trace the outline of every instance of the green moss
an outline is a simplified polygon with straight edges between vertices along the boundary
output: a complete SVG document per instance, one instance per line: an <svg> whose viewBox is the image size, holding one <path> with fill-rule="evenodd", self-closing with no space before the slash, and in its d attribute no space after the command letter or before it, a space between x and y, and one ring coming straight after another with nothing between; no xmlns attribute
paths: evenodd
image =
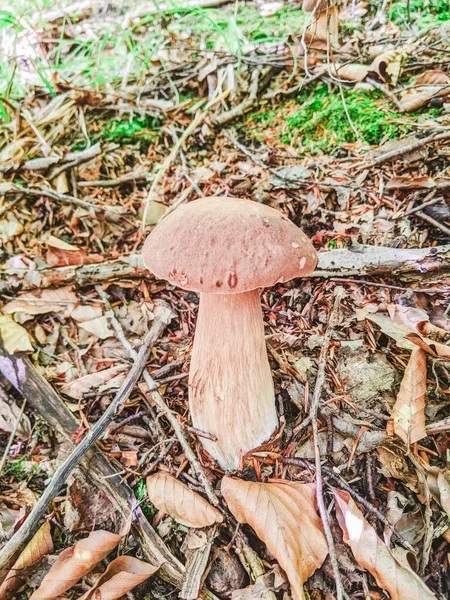
<svg viewBox="0 0 450 600"><path fill-rule="evenodd" d="M138 482L135 491L136 499L137 499L144 514L150 522L151 522L157 513L157 509L151 504L146 501L147 496L145 480L142 477Z"/></svg>
<svg viewBox="0 0 450 600"><path fill-rule="evenodd" d="M262 111L253 113L250 116L252 120L256 123L264 125L268 127L274 124L278 112L272 109L268 110L262 113Z"/></svg>
<svg viewBox="0 0 450 600"><path fill-rule="evenodd" d="M450 5L448 0L409 0L409 15L408 12L408 0L397 0L393 2L388 14L388 19L400 25L406 23L410 20L420 28L439 22L444 22L450 19Z"/></svg>
<svg viewBox="0 0 450 600"><path fill-rule="evenodd" d="M17 482L24 481L28 481L34 476L40 473L40 467L39 463L35 463L32 465L29 464L27 457L23 457L15 461L8 461L5 465L4 469L4 473L5 477L9 477L13 476ZM25 461L27 461L27 465L23 465Z"/></svg>
<svg viewBox="0 0 450 600"><path fill-rule="evenodd" d="M409 130L408 126L398 121L403 115L394 111L381 108L380 95L376 92L343 90L344 101L338 88L330 90L326 85L320 85L312 92L305 92L299 96L297 101L300 107L295 113L285 118L287 122L287 132L282 140L286 143L291 143L292 139L296 138L306 152L315 153L323 151L330 153L334 147L349 143L360 141L373 145L378 144L383 140L392 139L401 133ZM351 120L358 134L357 136L349 120Z"/></svg>
<svg viewBox="0 0 450 600"><path fill-rule="evenodd" d="M158 131L154 131L159 129L159 119L155 118L135 118L131 120L118 121L111 119L108 123L102 135L103 139L108 139L120 143L127 143L143 141L146 142L153 142L158 136Z"/></svg>

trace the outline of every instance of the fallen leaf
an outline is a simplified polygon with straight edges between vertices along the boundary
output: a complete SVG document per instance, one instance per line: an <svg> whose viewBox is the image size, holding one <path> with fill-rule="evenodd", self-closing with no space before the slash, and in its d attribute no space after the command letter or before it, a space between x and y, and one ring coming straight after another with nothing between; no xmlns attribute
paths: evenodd
<svg viewBox="0 0 450 600"><path fill-rule="evenodd" d="M191 490L184 484L167 473L159 472L154 475L148 476L146 482L148 497L152 504L159 510L169 515L176 521L189 527L199 528L213 525L215 523L221 523L223 520L222 514L197 493Z"/></svg>
<svg viewBox="0 0 450 600"><path fill-rule="evenodd" d="M116 534L102 530L91 532L88 537L79 541L73 546L61 552L57 560L42 581L41 585L32 595L30 600L54 600L70 589L83 577L93 569L96 564L102 560L117 546L129 529L129 523L120 534Z"/></svg>
<svg viewBox="0 0 450 600"><path fill-rule="evenodd" d="M411 350L418 346L433 356L438 356L442 358L450 358L450 346L433 340L420 334L415 326L405 321L404 316L399 318L399 312L393 319L385 315L379 314L366 314L364 318L378 325L383 333L394 339L399 347Z"/></svg>
<svg viewBox="0 0 450 600"><path fill-rule="evenodd" d="M433 497L436 501L450 517L450 470L446 469L440 469L437 467L429 467L427 470L427 483Z"/></svg>
<svg viewBox="0 0 450 600"><path fill-rule="evenodd" d="M15 591L22 585L23 581L21 574L24 570L38 562L43 557L53 552L53 542L51 534L51 529L50 522L46 521L33 537L21 553L7 575L0 588L0 597L3 600L13 599Z"/></svg>
<svg viewBox="0 0 450 600"><path fill-rule="evenodd" d="M101 255L95 254L88 255L85 250L76 246L67 243L60 239L50 235L46 240L47 249L46 258L47 263L51 266L64 266L79 265L93 263L99 263L103 261L103 257Z"/></svg>
<svg viewBox="0 0 450 600"><path fill-rule="evenodd" d="M420 75L415 82L415 86L403 92L400 97L400 103L403 109L407 112L413 111L426 105L432 98L439 97L444 97L450 95L450 77L444 72L440 70L430 70Z"/></svg>
<svg viewBox="0 0 450 600"><path fill-rule="evenodd" d="M232 513L239 522L249 524L274 556L286 573L290 583L294 600L304 600L303 584L325 560L328 550L320 519L316 513L315 488L314 484L282 483L259 483L224 477L221 486L222 493Z"/></svg>
<svg viewBox="0 0 450 600"><path fill-rule="evenodd" d="M90 333L103 340L113 336L114 332L109 325L109 319L104 315L94 319L81 322L79 324L80 327Z"/></svg>
<svg viewBox="0 0 450 600"><path fill-rule="evenodd" d="M94 486L84 477L77 477L76 475L70 479L67 489L67 494L64 506L64 525L68 531L76 531L81 529L88 530L93 530L95 526L98 526L114 516L115 508L111 501L101 490Z"/></svg>
<svg viewBox="0 0 450 600"><path fill-rule="evenodd" d="M100 306L88 305L79 305L71 312L71 317L78 322L83 322L92 320L98 318L102 316L102 309Z"/></svg>
<svg viewBox="0 0 450 600"><path fill-rule="evenodd" d="M360 82L364 80L367 76L369 71L369 66L359 63L353 63L341 65L337 63L334 65L332 65L330 71L332 75L341 79L356 82Z"/></svg>
<svg viewBox="0 0 450 600"><path fill-rule="evenodd" d="M7 303L3 308L3 312L7 314L13 314L17 312L24 312L31 315L43 314L53 312L61 312L69 316L71 311L73 310L78 301L77 295L67 287L62 287L57 289L46 289L33 292L27 292L18 296L17 299Z"/></svg>
<svg viewBox="0 0 450 600"><path fill-rule="evenodd" d="M138 585L142 583L157 571L159 567L129 556L120 556L111 562L104 573L100 577L95 585L78 600L117 600L126 594Z"/></svg>
<svg viewBox="0 0 450 600"><path fill-rule="evenodd" d="M410 48L404 47L399 49L389 50L379 55L374 59L369 69L371 72L375 72L382 80L395 86L397 83L400 73L403 59L408 52Z"/></svg>
<svg viewBox="0 0 450 600"><path fill-rule="evenodd" d="M334 491L338 521L344 534L344 542L349 545L358 564L369 571L374 577L378 585L389 592L392 600L436 600L434 595L407 563L400 562L399 558L393 555L384 542L378 537L375 529L366 520L354 501L347 492Z"/></svg>
<svg viewBox="0 0 450 600"><path fill-rule="evenodd" d="M274 1L266 2L258 6L258 11L261 17L270 17L274 15L282 9L284 5L284 0Z"/></svg>
<svg viewBox="0 0 450 600"><path fill-rule="evenodd" d="M397 398L392 410L392 416L394 423L394 431L405 443L408 446L427 436L425 425L425 405L426 383L426 354L421 348L417 347L412 352L402 380Z"/></svg>
<svg viewBox="0 0 450 600"><path fill-rule="evenodd" d="M434 188L436 185L435 181L429 177L421 177L413 178L409 176L398 176L390 179L386 184L385 188L386 190L407 189L425 189Z"/></svg>
<svg viewBox="0 0 450 600"><path fill-rule="evenodd" d="M18 405L11 399L5 400L1 394L0 399L0 431L10 433L16 428L16 423L21 411ZM26 414L22 414L21 420L17 429L16 434L18 438L24 440L29 438L32 430L30 420Z"/></svg>
<svg viewBox="0 0 450 600"><path fill-rule="evenodd" d="M74 380L62 386L61 391L65 394L77 399L82 399L84 394L89 392L93 389L108 383L118 375L123 373L128 368L124 365L118 365L116 366L107 368L84 376Z"/></svg>
<svg viewBox="0 0 450 600"><path fill-rule="evenodd" d="M17 323L11 318L0 314L0 336L4 348L8 354L13 354L17 352L33 352L33 347L27 330L21 325Z"/></svg>
<svg viewBox="0 0 450 600"><path fill-rule="evenodd" d="M7 219L0 220L0 240L4 243L9 241L16 236L21 234L24 230L22 225L10 212Z"/></svg>

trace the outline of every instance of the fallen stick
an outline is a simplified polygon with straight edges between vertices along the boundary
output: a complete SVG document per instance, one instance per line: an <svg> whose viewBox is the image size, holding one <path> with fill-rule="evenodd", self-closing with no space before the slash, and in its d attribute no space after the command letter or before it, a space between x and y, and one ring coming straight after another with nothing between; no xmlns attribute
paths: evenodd
<svg viewBox="0 0 450 600"><path fill-rule="evenodd" d="M338 600L343 600L344 596L344 591L339 569L338 561L336 553L333 535L330 527L327 509L325 503L323 494L322 459L319 446L319 439L318 412L323 389L325 382L325 374L328 351L333 331L337 325L340 305L345 293L343 287L338 287L336 293L333 306L330 312L327 327L325 333L319 358L317 376L309 413L310 414L313 434L316 478L316 494L318 510L321 518L330 556L330 560L336 587L336 595Z"/></svg>
<svg viewBox="0 0 450 600"><path fill-rule="evenodd" d="M354 249L328 251L319 253L318 269L313 273L313 277L325 278L359 276L388 275L405 282L431 278L441 278L445 271L450 272L450 245L422 248L402 249L379 246L361 245ZM48 268L39 270L23 269L7 269L0 271L0 293L57 287L74 284L80 287L122 279L153 278L145 267L140 254L133 254L122 258L89 265Z"/></svg>
<svg viewBox="0 0 450 600"><path fill-rule="evenodd" d="M51 502L58 494L62 486L73 471L82 461L88 452L106 431L108 426L123 407L132 392L144 369L154 343L166 326L167 309L163 308L162 312L163 318L155 310L155 319L151 328L144 341L137 358L126 377L122 387L101 417L56 471L50 483L44 491L37 503L21 527L0 551L0 572L4 570L24 547L38 527L39 523L46 513ZM25 359L19 357L3 355L0 361L0 371L20 393L24 389L33 390L33 382L28 382L26 376Z"/></svg>
<svg viewBox="0 0 450 600"><path fill-rule="evenodd" d="M402 148L398 148L383 154L372 160L362 164L356 169L359 171L381 164L390 160L396 159L406 154L416 150L428 144L450 140L450 132L448 130L440 134L433 134L427 137L405 146Z"/></svg>

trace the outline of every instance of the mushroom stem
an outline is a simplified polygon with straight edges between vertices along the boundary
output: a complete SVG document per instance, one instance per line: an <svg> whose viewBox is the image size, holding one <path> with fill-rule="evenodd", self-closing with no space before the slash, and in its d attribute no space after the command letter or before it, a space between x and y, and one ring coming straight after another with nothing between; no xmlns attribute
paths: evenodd
<svg viewBox="0 0 450 600"><path fill-rule="evenodd" d="M217 441L202 439L202 444L224 470L238 469L242 456L268 439L278 425L275 403L273 382L267 355L259 290L244 293L223 295L219 294L201 293L199 311L192 355L189 379L189 402L194 427L216 436Z"/></svg>

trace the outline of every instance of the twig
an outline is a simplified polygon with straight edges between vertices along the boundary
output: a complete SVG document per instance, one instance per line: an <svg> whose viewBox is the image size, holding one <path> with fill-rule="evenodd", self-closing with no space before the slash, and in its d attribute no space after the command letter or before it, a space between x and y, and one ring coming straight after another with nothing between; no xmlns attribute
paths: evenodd
<svg viewBox="0 0 450 600"><path fill-rule="evenodd" d="M77 184L78 187L114 187L119 186L123 184L135 182L140 181L147 181L151 180L151 176L146 173L129 173L131 174L124 175L115 179L103 180L82 181L78 181Z"/></svg>
<svg viewBox="0 0 450 600"><path fill-rule="evenodd" d="M409 216L417 212L422 210L422 209L436 204L442 201L444 197L440 196L437 198L427 199L426 198L424 202L417 206L412 208L399 216L401 218ZM431 193L433 195L436 193L434 189ZM429 198L429 195L427 195L427 198Z"/></svg>
<svg viewBox="0 0 450 600"><path fill-rule="evenodd" d="M45 515L51 502L58 494L61 487L76 467L82 462L83 458L89 450L104 433L114 418L122 409L142 374L154 342L161 330L161 323L155 318L154 325L146 337L133 365L127 375L121 388L102 416L74 449L69 456L56 471L50 483L47 487L22 526L0 552L0 569L4 568L15 555L19 549L23 547L34 533L40 521Z"/></svg>
<svg viewBox="0 0 450 600"><path fill-rule="evenodd" d="M348 283L371 286L409 292L418 293L441 294L450 294L450 290L443 288L444 289L436 288L408 288L399 286L376 282L360 279L342 278L336 277L329 280L333 282Z"/></svg>
<svg viewBox="0 0 450 600"><path fill-rule="evenodd" d="M319 429L317 416L323 387L325 383L325 374L327 354L333 331L336 326L338 317L340 304L345 292L343 288L337 288L334 304L330 314L326 331L324 337L319 359L317 377L312 399L310 410L311 420L313 433L316 475L316 494L319 512L327 541L336 587L337 599L343 600L344 594L333 537L330 527L328 517L328 513L324 502L321 458L319 444Z"/></svg>
<svg viewBox="0 0 450 600"><path fill-rule="evenodd" d="M2 473L5 464L8 458L10 448L11 448L14 438L16 434L22 417L28 400L24 398L21 406L20 411L15 422L13 429L11 432L6 446L0 463L0 474Z"/></svg>
<svg viewBox="0 0 450 600"><path fill-rule="evenodd" d="M311 276L328 279L343 276L363 276L388 275L404 281L423 280L425 276L437 275L450 269L450 244L433 247L402 249L379 246L362 245L354 249L339 249L319 253L318 269ZM133 254L117 259L106 261L102 263L41 269L20 269L10 268L0 271L0 293L14 292L18 290L25 291L75 284L80 287L129 278L151 278L149 271L145 268L141 254Z"/></svg>
<svg viewBox="0 0 450 600"><path fill-rule="evenodd" d="M372 160L362 164L355 170L360 171L384 163L390 160L399 158L399 157L423 147L424 146L432 143L444 141L450 139L450 132L448 130L440 134L434 134L403 147L390 151L379 156Z"/></svg>
<svg viewBox="0 0 450 600"><path fill-rule="evenodd" d="M119 207L95 204L75 197L70 195L60 193L48 188L33 188L21 186L12 183L6 193L20 193L33 196L44 196L66 204L73 204L92 211L100 211L104 212L106 217L112 215L116 218L118 216L123 214L123 210Z"/></svg>
<svg viewBox="0 0 450 600"><path fill-rule="evenodd" d="M211 486L202 467L185 436L183 432L182 427L175 414L169 409L164 400L157 390L160 385L154 381L147 369L143 369L143 378L147 385L152 398L160 410L162 414L166 417L173 429L175 434L181 445L209 500L216 506L220 503L218 498ZM124 346L131 357L135 358L136 353L126 337L122 327L115 315L112 309L107 295L100 286L96 286L96 290L107 308L107 315L110 320L112 326L116 332L117 336Z"/></svg>
<svg viewBox="0 0 450 600"><path fill-rule="evenodd" d="M450 228L442 224L438 221L437 220L421 211L416 211L416 213L415 213L418 217L432 225L434 227L442 231L445 235L450 236Z"/></svg>

